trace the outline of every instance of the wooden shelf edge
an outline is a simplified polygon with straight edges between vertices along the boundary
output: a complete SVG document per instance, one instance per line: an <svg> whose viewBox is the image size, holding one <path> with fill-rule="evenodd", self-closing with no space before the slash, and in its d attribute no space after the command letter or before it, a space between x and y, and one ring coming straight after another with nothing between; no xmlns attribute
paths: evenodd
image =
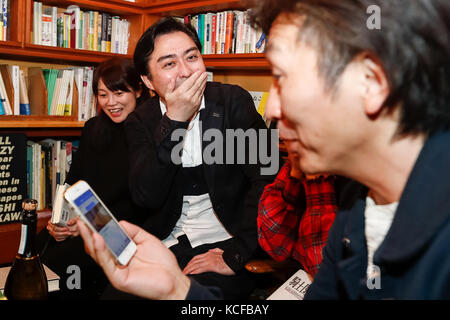
<svg viewBox="0 0 450 320"><path fill-rule="evenodd" d="M215 11L229 8L231 7L237 9L244 9L244 7L240 0L201 0L197 1L187 0L174 0L172 1L169 0L165 1L154 1L146 4L145 13L150 14L162 14L166 15L179 14L184 14L185 11L189 9L198 9L199 12L205 11Z"/></svg>
<svg viewBox="0 0 450 320"><path fill-rule="evenodd" d="M107 59L115 56L119 56L128 58L132 59L132 55L130 54L125 55L121 54L87 50L77 49L46 46L24 43L24 50L23 54L27 56L31 56L39 57L47 59L59 59L69 61L86 62L90 62L99 63Z"/></svg>
<svg viewBox="0 0 450 320"><path fill-rule="evenodd" d="M18 48L22 47L22 43L17 41L3 40L4 41L0 41L0 46L7 47Z"/></svg>
<svg viewBox="0 0 450 320"><path fill-rule="evenodd" d="M9 128L82 128L85 122L76 121L72 120L31 120L23 119L28 116L24 116L21 120L2 120L0 115L0 129Z"/></svg>
<svg viewBox="0 0 450 320"><path fill-rule="evenodd" d="M85 65L88 63L98 64L109 58L116 56L126 57L127 58L132 59L132 55L127 53L127 55L111 53L85 50L54 47L30 44L26 43L11 43L5 44L0 41L0 56L10 58L33 61L50 61L53 63L57 63L66 64L72 62L72 63Z"/></svg>
<svg viewBox="0 0 450 320"><path fill-rule="evenodd" d="M256 54L211 54L203 55L203 59L206 67L221 68L248 68L269 69L270 67L269 63L265 57L264 53L260 53Z"/></svg>
<svg viewBox="0 0 450 320"><path fill-rule="evenodd" d="M83 9L95 10L114 13L127 14L142 14L142 8L145 8L147 5L141 1L139 2L131 2L119 0L97 0L99 1L93 0L45 0L43 4L60 7L66 7L70 5L76 5Z"/></svg>

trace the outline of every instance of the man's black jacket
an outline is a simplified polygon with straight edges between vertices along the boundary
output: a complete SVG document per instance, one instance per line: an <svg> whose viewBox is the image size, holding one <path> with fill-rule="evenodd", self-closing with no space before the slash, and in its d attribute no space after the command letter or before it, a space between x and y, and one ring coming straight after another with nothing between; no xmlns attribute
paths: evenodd
<svg viewBox="0 0 450 320"><path fill-rule="evenodd" d="M204 175L213 207L219 220L233 237L232 244L224 250L223 259L235 271L241 269L250 258L257 246L257 234L256 219L259 199L265 185L273 181L276 172L272 175L261 175L261 158L257 155L257 164L249 164L249 144L245 150L247 156L245 164L236 164L237 155L242 151L235 147L233 165L225 161L227 150L225 146L226 129L241 129L245 131L250 128L267 130L264 122L256 110L250 94L239 86L208 82L204 94L206 108L200 111L201 130L203 134L209 129L215 129L222 133L224 143L223 154L224 164L207 164L203 162ZM178 140L172 141L171 136L175 129L187 129L188 122L171 121L166 115L162 116L158 96L154 96L130 115L125 124L130 153L130 188L135 202L153 210L143 227L162 240L170 234L181 214L183 194L183 185L190 182L181 179L178 174L182 165L174 164L171 155L173 148L179 144ZM212 142L202 139L202 150ZM268 144L270 142L268 132L266 131ZM272 159L278 158L278 153ZM270 146L266 146L270 152Z"/></svg>

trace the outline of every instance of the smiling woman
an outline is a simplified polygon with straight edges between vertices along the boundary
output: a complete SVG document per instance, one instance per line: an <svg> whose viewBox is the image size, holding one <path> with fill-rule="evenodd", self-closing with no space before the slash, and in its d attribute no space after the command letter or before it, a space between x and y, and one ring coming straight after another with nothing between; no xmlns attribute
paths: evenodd
<svg viewBox="0 0 450 320"><path fill-rule="evenodd" d="M100 108L99 115L88 120L83 129L79 148L74 157L65 183L71 185L81 179L89 183L115 217L119 220L125 219L139 224L144 216L144 210L136 206L132 201L128 185L128 146L126 142L123 123L127 117L148 95L148 90L143 89L140 78L135 69L132 61L122 58L113 58L99 65L95 71L93 81L93 92L96 97ZM39 234L40 245L46 249L41 255L43 262L61 276L61 289L59 294L66 299L90 298L94 299L99 297L105 284L105 279L101 271L84 252L83 243L78 234L78 230L75 219L68 221L67 226L58 226L49 222L48 227ZM66 277L71 275L67 273L68 267L73 265L79 266L81 271L81 290L73 290L66 287Z"/></svg>
<svg viewBox="0 0 450 320"><path fill-rule="evenodd" d="M139 101L136 99L143 100L148 96L148 90L142 90L140 79L131 60L120 58L114 58L105 62L98 67L94 73L93 86L93 91L102 110L114 123L121 123L126 119L129 113L133 112L136 106Z"/></svg>

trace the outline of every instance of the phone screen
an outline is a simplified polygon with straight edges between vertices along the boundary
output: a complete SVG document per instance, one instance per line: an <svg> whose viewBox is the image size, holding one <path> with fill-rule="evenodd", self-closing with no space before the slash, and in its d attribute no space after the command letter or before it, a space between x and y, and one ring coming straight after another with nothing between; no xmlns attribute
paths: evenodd
<svg viewBox="0 0 450 320"><path fill-rule="evenodd" d="M103 238L111 251L118 257L130 242L129 238L103 206L91 190L88 190L74 200L75 205L77 206L85 217Z"/></svg>

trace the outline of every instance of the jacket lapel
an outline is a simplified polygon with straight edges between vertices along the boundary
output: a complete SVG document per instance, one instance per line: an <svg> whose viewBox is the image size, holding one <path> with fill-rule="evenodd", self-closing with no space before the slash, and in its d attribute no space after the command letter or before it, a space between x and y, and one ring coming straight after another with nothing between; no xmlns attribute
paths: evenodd
<svg viewBox="0 0 450 320"><path fill-rule="evenodd" d="M222 135L223 139L225 139L225 134L223 129L224 121L224 107L223 103L219 102L221 92L218 89L218 88L211 83L207 83L207 85L204 93L205 101L205 109L200 111L200 115L201 127L200 126L202 141L202 152L204 152L205 148L208 144L213 143L210 141L206 141L202 138L205 132L210 129L216 129L220 131ZM203 165L204 170L206 182L209 190L215 190L214 186L215 180L215 174L214 165Z"/></svg>

